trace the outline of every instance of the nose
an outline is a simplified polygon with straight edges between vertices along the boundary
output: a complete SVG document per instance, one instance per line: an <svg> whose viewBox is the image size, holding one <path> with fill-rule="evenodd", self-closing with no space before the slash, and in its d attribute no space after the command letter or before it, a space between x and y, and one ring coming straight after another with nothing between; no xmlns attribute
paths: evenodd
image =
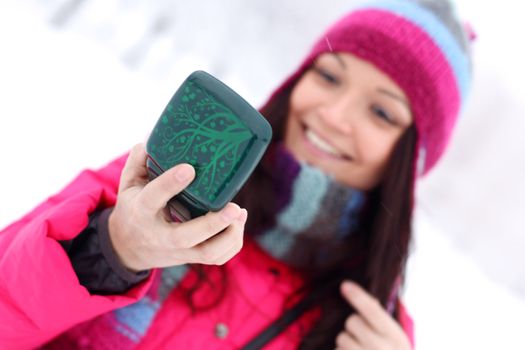
<svg viewBox="0 0 525 350"><path fill-rule="evenodd" d="M351 134L353 129L353 117L352 117L356 110L356 102L352 95L346 94L337 96L327 101L319 107L319 115L325 124L326 125L336 130L345 134Z"/></svg>

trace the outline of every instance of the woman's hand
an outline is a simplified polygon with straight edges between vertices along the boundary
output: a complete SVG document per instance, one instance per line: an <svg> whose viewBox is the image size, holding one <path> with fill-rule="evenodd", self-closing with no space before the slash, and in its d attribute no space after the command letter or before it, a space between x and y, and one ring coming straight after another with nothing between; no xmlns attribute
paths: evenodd
<svg viewBox="0 0 525 350"><path fill-rule="evenodd" d="M171 222L166 213L165 207L170 199L189 185L195 176L194 168L188 164L180 164L168 170L149 183L146 166L147 157L143 146L139 144L132 149L121 175L117 203L109 219L109 232L112 244L122 264L133 271L191 263L214 264L224 264L242 249L244 227L247 217L247 211L230 202L220 212L211 212L203 216L181 223Z"/></svg>
<svg viewBox="0 0 525 350"><path fill-rule="evenodd" d="M336 337L336 345L337 349L346 350L377 350L389 349L396 350L410 350L411 346L410 341L404 331L400 326L383 308L378 301L358 285L352 282L346 281L341 284L341 292L344 297L355 309L356 313L350 316L346 320L344 330Z"/></svg>

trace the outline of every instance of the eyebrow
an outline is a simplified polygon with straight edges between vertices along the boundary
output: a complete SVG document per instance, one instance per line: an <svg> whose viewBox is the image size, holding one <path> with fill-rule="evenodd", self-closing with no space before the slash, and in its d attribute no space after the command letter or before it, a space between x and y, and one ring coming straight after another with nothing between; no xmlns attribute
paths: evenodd
<svg viewBox="0 0 525 350"><path fill-rule="evenodd" d="M410 110L410 108L407 101L402 97L391 92L387 90L382 88L378 88L378 92L379 92L401 102L406 107Z"/></svg>
<svg viewBox="0 0 525 350"><path fill-rule="evenodd" d="M334 57L337 61L342 67L342 68L346 69L346 65L342 58L336 53L333 52L329 54L329 56Z"/></svg>

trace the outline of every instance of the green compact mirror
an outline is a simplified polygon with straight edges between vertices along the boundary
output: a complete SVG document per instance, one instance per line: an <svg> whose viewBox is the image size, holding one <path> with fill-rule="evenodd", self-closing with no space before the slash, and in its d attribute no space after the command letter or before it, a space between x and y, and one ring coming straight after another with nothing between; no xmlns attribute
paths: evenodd
<svg viewBox="0 0 525 350"><path fill-rule="evenodd" d="M147 142L146 149L148 155L147 164L150 179L153 179L168 169L180 163L189 163L195 168L196 176L193 182L182 192L169 200L168 207L173 218L179 221L186 221L211 211L217 211L224 207L232 199L248 178L261 158L270 142L272 133L270 125L260 113L228 86L204 71L196 71L187 78L175 93L162 113Z"/></svg>

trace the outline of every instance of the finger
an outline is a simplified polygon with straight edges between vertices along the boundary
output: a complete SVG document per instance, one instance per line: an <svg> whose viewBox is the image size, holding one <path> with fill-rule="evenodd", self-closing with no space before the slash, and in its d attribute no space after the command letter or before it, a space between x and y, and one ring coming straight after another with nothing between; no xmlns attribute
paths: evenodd
<svg viewBox="0 0 525 350"><path fill-rule="evenodd" d="M227 255L233 250L239 251L242 245L244 230L244 222L237 220L229 226L226 230L202 243L196 247L196 253L200 261L201 261L207 264L222 264L227 261L222 258L226 257L228 261L234 254L228 257Z"/></svg>
<svg viewBox="0 0 525 350"><path fill-rule="evenodd" d="M345 322L345 328L346 332L350 334L360 344L365 348L381 348L382 339L381 335L373 330L369 324L359 315L355 314L347 318Z"/></svg>
<svg viewBox="0 0 525 350"><path fill-rule="evenodd" d="M132 149L129 154L124 167L121 174L119 188L119 193L131 187L135 186L139 184L142 185L147 183L146 157L147 157L146 153L142 144L136 144Z"/></svg>
<svg viewBox="0 0 525 350"><path fill-rule="evenodd" d="M184 190L193 180L195 176L195 169L189 164L182 163L175 166L166 171L151 181L145 186L140 194L140 199L146 209L155 212L162 210L167 204L170 199Z"/></svg>
<svg viewBox="0 0 525 350"><path fill-rule="evenodd" d="M232 244L228 251L227 251L222 255L216 258L213 262L214 265L223 265L230 261L233 257L239 253L242 248L243 244L243 242L242 237L235 241L237 242L234 244Z"/></svg>
<svg viewBox="0 0 525 350"><path fill-rule="evenodd" d="M234 256L238 254L242 248L244 240L243 241L244 229L245 219L239 218L236 225L235 229L237 233L237 237L233 240L234 242L231 247L229 251L228 251L223 255L217 259L216 264L218 265L222 265L231 260Z"/></svg>
<svg viewBox="0 0 525 350"><path fill-rule="evenodd" d="M356 339L346 332L340 332L336 338L336 343L337 349L346 350L358 350L363 349Z"/></svg>
<svg viewBox="0 0 525 350"><path fill-rule="evenodd" d="M225 229L237 219L241 215L243 211L237 204L230 202L224 208L217 212L210 212L205 215L196 218L183 223L176 223L177 230L171 237L172 244L177 248L188 249L204 242Z"/></svg>
<svg viewBox="0 0 525 350"><path fill-rule="evenodd" d="M344 281L341 286L341 292L345 298L356 310L371 327L377 332L383 334L391 327L393 322L395 322L376 299L356 283L348 281Z"/></svg>

